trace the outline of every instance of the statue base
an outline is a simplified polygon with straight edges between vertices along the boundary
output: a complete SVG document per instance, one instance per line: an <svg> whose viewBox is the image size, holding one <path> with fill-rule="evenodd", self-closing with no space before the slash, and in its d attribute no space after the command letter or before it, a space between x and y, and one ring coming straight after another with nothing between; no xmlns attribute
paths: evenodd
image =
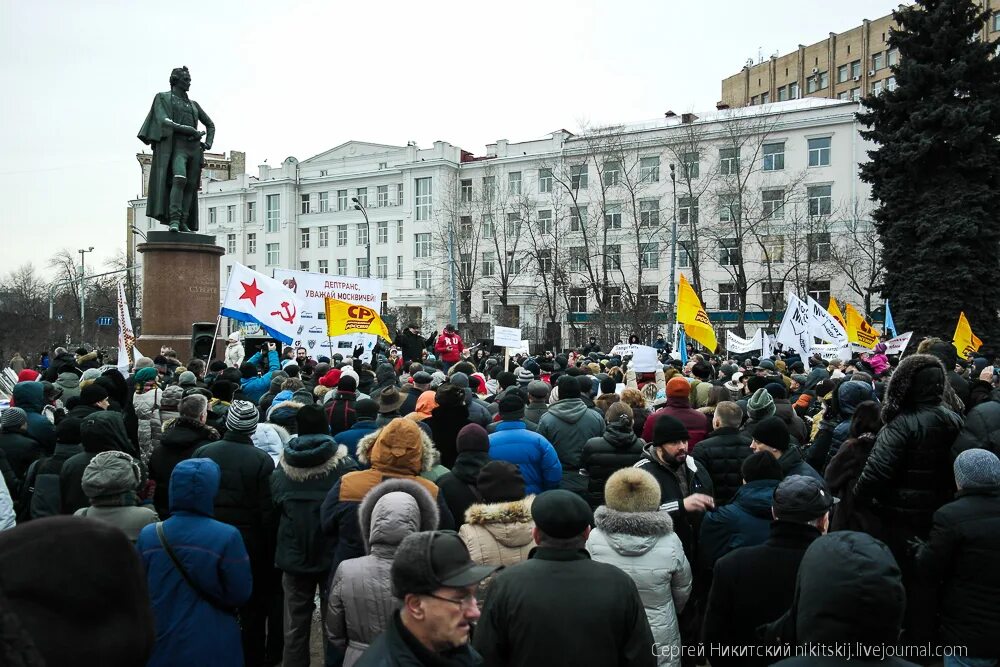
<svg viewBox="0 0 1000 667"><path fill-rule="evenodd" d="M192 354L192 324L198 322L216 322L220 311L219 287L220 275L220 258L226 251L215 244L215 236L194 233L154 231L147 234L146 242L137 246L137 251L143 255L143 271L142 334L135 343L143 353L152 358L160 354L161 347L169 347L175 350L181 363L186 363ZM216 341L214 359L221 359L225 351L225 340L219 337Z"/></svg>

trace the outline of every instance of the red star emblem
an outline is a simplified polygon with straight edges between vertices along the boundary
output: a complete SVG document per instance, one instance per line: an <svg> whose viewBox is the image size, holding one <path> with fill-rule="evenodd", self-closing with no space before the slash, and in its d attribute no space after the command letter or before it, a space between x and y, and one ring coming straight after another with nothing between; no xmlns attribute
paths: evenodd
<svg viewBox="0 0 1000 667"><path fill-rule="evenodd" d="M244 289L244 291L239 300L248 299L256 308L256 300L259 295L263 294L263 291L258 288L256 284L256 279L254 278L250 284L240 281Z"/></svg>

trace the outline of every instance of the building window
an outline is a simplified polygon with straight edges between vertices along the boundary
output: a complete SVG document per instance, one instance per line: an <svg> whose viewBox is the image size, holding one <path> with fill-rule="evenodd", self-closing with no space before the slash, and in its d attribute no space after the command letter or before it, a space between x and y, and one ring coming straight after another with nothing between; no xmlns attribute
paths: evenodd
<svg viewBox="0 0 1000 667"><path fill-rule="evenodd" d="M362 277L367 278L369 277L368 258L366 257L360 257L356 259L356 277Z"/></svg>
<svg viewBox="0 0 1000 667"><path fill-rule="evenodd" d="M784 215L783 207L784 207L784 190L764 190L761 197L762 203L762 211L764 219L781 219Z"/></svg>
<svg viewBox="0 0 1000 667"><path fill-rule="evenodd" d="M733 222L739 220L740 216L740 202L738 194L725 194L719 196L719 222Z"/></svg>
<svg viewBox="0 0 1000 667"><path fill-rule="evenodd" d="M508 276L516 276L520 274L521 270L521 262L520 258L517 258L514 251L508 251L506 261L506 269Z"/></svg>
<svg viewBox="0 0 1000 667"><path fill-rule="evenodd" d="M364 208L368 208L367 191L368 187L359 187L356 191L356 198L358 201L357 203Z"/></svg>
<svg viewBox="0 0 1000 667"><path fill-rule="evenodd" d="M783 281L763 281L761 284L762 308L765 311L783 310L785 308L784 297Z"/></svg>
<svg viewBox="0 0 1000 667"><path fill-rule="evenodd" d="M551 254L552 253L551 249L542 249L538 251L538 268L540 273L545 274L552 271L553 265Z"/></svg>
<svg viewBox="0 0 1000 667"><path fill-rule="evenodd" d="M471 277L474 271L473 262L473 257L472 253L462 253L459 258L459 270L461 276Z"/></svg>
<svg viewBox="0 0 1000 667"><path fill-rule="evenodd" d="M226 276L227 284L231 279L232 271L233 267L232 265L228 265L226 268Z"/></svg>
<svg viewBox="0 0 1000 667"><path fill-rule="evenodd" d="M472 301L472 290L460 290L459 294L460 298L460 311L462 315L467 317L471 315L472 307L471 301Z"/></svg>
<svg viewBox="0 0 1000 667"><path fill-rule="evenodd" d="M621 179L621 172L622 170L621 163L617 161L606 161L603 165L603 182L605 187L609 187L618 185Z"/></svg>
<svg viewBox="0 0 1000 667"><path fill-rule="evenodd" d="M460 216L459 233L459 238L464 239L468 239L472 238L473 229L472 226L472 216Z"/></svg>
<svg viewBox="0 0 1000 667"><path fill-rule="evenodd" d="M779 171L784 169L784 142L773 142L769 143L764 143L762 147L763 161L762 171Z"/></svg>
<svg viewBox="0 0 1000 667"><path fill-rule="evenodd" d="M388 275L388 256L381 256L376 258L376 274L377 278L382 279L387 279Z"/></svg>
<svg viewBox="0 0 1000 667"><path fill-rule="evenodd" d="M495 232L492 215L484 215L482 218L482 234L483 238L490 239L494 237Z"/></svg>
<svg viewBox="0 0 1000 667"><path fill-rule="evenodd" d="M718 283L719 305L718 309L724 311L738 310L738 296L734 283Z"/></svg>
<svg viewBox="0 0 1000 667"><path fill-rule="evenodd" d="M217 207L211 207L208 209L209 215L209 224L213 225L217 223Z"/></svg>
<svg viewBox="0 0 1000 667"><path fill-rule="evenodd" d="M657 155L650 157L644 157L640 159L640 180L643 182L659 182L659 173L660 159Z"/></svg>
<svg viewBox="0 0 1000 667"><path fill-rule="evenodd" d="M819 87L821 90L827 88L829 85L829 73L825 71L819 73Z"/></svg>
<svg viewBox="0 0 1000 667"><path fill-rule="evenodd" d="M604 247L605 268L617 270L621 268L621 246L617 244L611 244Z"/></svg>
<svg viewBox="0 0 1000 667"><path fill-rule="evenodd" d="M770 235L761 237L762 242L765 262L773 264L783 262L784 248L784 237L781 235Z"/></svg>
<svg viewBox="0 0 1000 667"><path fill-rule="evenodd" d="M339 276L347 276L347 259L336 259L336 274Z"/></svg>
<svg viewBox="0 0 1000 667"><path fill-rule="evenodd" d="M329 192L319 192L319 212L323 213L329 211Z"/></svg>
<svg viewBox="0 0 1000 667"><path fill-rule="evenodd" d="M304 228L300 230L300 249L310 249L310 228Z"/></svg>
<svg viewBox="0 0 1000 667"><path fill-rule="evenodd" d="M482 277L492 277L495 272L496 253L492 251L487 251L482 253L482 259L481 263L482 269Z"/></svg>
<svg viewBox="0 0 1000 667"><path fill-rule="evenodd" d="M337 246L339 247L346 246L348 242L348 232L347 225L338 225L336 229L337 229Z"/></svg>
<svg viewBox="0 0 1000 667"><path fill-rule="evenodd" d="M789 84L789 98L793 100L799 98L800 96L799 84L796 82L792 82L794 83Z"/></svg>
<svg viewBox="0 0 1000 667"><path fill-rule="evenodd" d="M849 66L845 64L838 67L837 72L837 82L840 83L846 82L849 78Z"/></svg>
<svg viewBox="0 0 1000 667"><path fill-rule="evenodd" d="M740 262L740 247L738 239L732 238L719 240L719 262L720 266L737 266Z"/></svg>
<svg viewBox="0 0 1000 667"><path fill-rule="evenodd" d="M698 152L687 152L682 154L681 159L681 165L682 177L689 179L694 179L699 177L700 171L700 156Z"/></svg>
<svg viewBox="0 0 1000 667"><path fill-rule="evenodd" d="M655 227L659 225L659 200L642 200L639 202L640 214L640 227Z"/></svg>
<svg viewBox="0 0 1000 667"><path fill-rule="evenodd" d="M850 66L851 70L850 74L852 79L856 79L860 78L861 74L861 60L854 60Z"/></svg>
<svg viewBox="0 0 1000 667"><path fill-rule="evenodd" d="M819 304L829 303L830 295L830 280L818 280L816 281L810 281L807 285L807 291L809 296L816 300Z"/></svg>
<svg viewBox="0 0 1000 667"><path fill-rule="evenodd" d="M252 264L248 265L247 264L247 268L252 271L255 271L256 269L256 265Z"/></svg>
<svg viewBox="0 0 1000 667"><path fill-rule="evenodd" d="M787 87L783 86L777 89L777 97L779 102L788 100L788 92Z"/></svg>
<svg viewBox="0 0 1000 667"><path fill-rule="evenodd" d="M280 194L272 194L266 196L266 231L269 233L274 233L279 231Z"/></svg>
<svg viewBox="0 0 1000 667"><path fill-rule="evenodd" d="M464 179L460 181L460 201L464 203L471 203L473 200L473 188L471 179Z"/></svg>
<svg viewBox="0 0 1000 667"><path fill-rule="evenodd" d="M861 95L861 91L860 87L856 87L858 88L853 88L850 92L850 99L855 102L860 101Z"/></svg>
<svg viewBox="0 0 1000 667"><path fill-rule="evenodd" d="M762 92L760 98L761 104L766 104L770 101L770 97L769 92Z"/></svg>
<svg viewBox="0 0 1000 667"><path fill-rule="evenodd" d="M277 266L279 263L279 243L270 243L266 245L266 260L265 262L266 266Z"/></svg>
<svg viewBox="0 0 1000 667"><path fill-rule="evenodd" d="M337 211L344 211L348 210L349 203L348 200L348 190L345 189L337 191Z"/></svg>
<svg viewBox="0 0 1000 667"><path fill-rule="evenodd" d="M637 303L639 307L649 312L653 312L657 311L659 306L658 289L658 285L641 285Z"/></svg>
<svg viewBox="0 0 1000 667"><path fill-rule="evenodd" d="M319 259L318 262L318 273L323 274L329 274L329 260L325 259Z"/></svg>
<svg viewBox="0 0 1000 667"><path fill-rule="evenodd" d="M811 186L807 188L808 210L810 216L819 216L830 215L832 210L832 186L826 185L824 186Z"/></svg>
<svg viewBox="0 0 1000 667"><path fill-rule="evenodd" d="M686 197L678 197L678 223L684 225L698 223L698 216L699 204L698 197Z"/></svg>
<svg viewBox="0 0 1000 667"><path fill-rule="evenodd" d="M508 193L512 195L521 195L521 172L510 172L508 175Z"/></svg>
<svg viewBox="0 0 1000 667"><path fill-rule="evenodd" d="M487 176L483 178L483 196L486 201L491 201L495 198L497 193L496 188L496 180L495 176Z"/></svg>
<svg viewBox="0 0 1000 667"><path fill-rule="evenodd" d="M300 263L299 270L301 271L308 272L310 267L310 262L307 260L301 260Z"/></svg>
<svg viewBox="0 0 1000 667"><path fill-rule="evenodd" d="M415 258L430 258L431 254L431 233L419 233L414 235L414 254Z"/></svg>
<svg viewBox="0 0 1000 667"><path fill-rule="evenodd" d="M660 252L658 243L648 243L640 245L640 266L645 269L655 269L659 268L659 262Z"/></svg>
<svg viewBox="0 0 1000 667"><path fill-rule="evenodd" d="M318 246L321 248L325 248L329 246L329 226L323 226L318 228Z"/></svg>
<svg viewBox="0 0 1000 667"><path fill-rule="evenodd" d="M697 249L693 240L682 240L678 242L678 268L692 268L697 262Z"/></svg>
<svg viewBox="0 0 1000 667"><path fill-rule="evenodd" d="M838 93L837 94L837 99L842 101L846 101L849 100L849 92L847 91L842 91Z"/></svg>
<svg viewBox="0 0 1000 667"><path fill-rule="evenodd" d="M236 234L227 234L227 244L226 246L228 254L236 254Z"/></svg>
<svg viewBox="0 0 1000 667"><path fill-rule="evenodd" d="M584 270L587 264L587 248L584 246L573 246L569 248L569 262L571 271L580 271Z"/></svg>
<svg viewBox="0 0 1000 667"><path fill-rule="evenodd" d="M896 88L896 80L894 76L890 76L885 80L886 86L886 91L894 91Z"/></svg>
<svg viewBox="0 0 1000 667"><path fill-rule="evenodd" d="M357 246L367 246L369 242L369 229L367 223L357 223Z"/></svg>
<svg viewBox="0 0 1000 667"><path fill-rule="evenodd" d="M552 234L553 228L552 210L538 210L538 222L539 232L543 234Z"/></svg>
<svg viewBox="0 0 1000 667"><path fill-rule="evenodd" d="M808 167L829 166L831 159L831 137L818 138L808 139Z"/></svg>
<svg viewBox="0 0 1000 667"><path fill-rule="evenodd" d="M255 216L256 209L256 202L248 201L246 205L247 217L247 223L254 223L256 220L256 214Z"/></svg>
<svg viewBox="0 0 1000 667"><path fill-rule="evenodd" d="M491 309L490 292L486 291L482 291L482 313L485 315L491 315Z"/></svg>
<svg viewBox="0 0 1000 667"><path fill-rule="evenodd" d="M604 291L604 299L605 307L608 312L621 312L622 308L621 287L607 287Z"/></svg>
<svg viewBox="0 0 1000 667"><path fill-rule="evenodd" d="M516 237L520 235L521 221L519 213L508 213L507 216L506 233L508 237Z"/></svg>
<svg viewBox="0 0 1000 667"><path fill-rule="evenodd" d="M874 97L880 95L883 91L884 85L884 81L876 81L872 83L871 89L871 93Z"/></svg>
<svg viewBox="0 0 1000 667"><path fill-rule="evenodd" d="M389 229L389 225L388 221L379 221L377 224L377 235L376 244L384 244L388 243Z"/></svg>
<svg viewBox="0 0 1000 667"><path fill-rule="evenodd" d="M587 303L587 297L586 288L579 287L575 287L569 289L569 311L576 313L584 313L588 312Z"/></svg>
<svg viewBox="0 0 1000 667"><path fill-rule="evenodd" d="M621 208L621 204L608 204L605 210L604 221L607 229L621 229L622 217Z"/></svg>
<svg viewBox="0 0 1000 667"><path fill-rule="evenodd" d="M396 243L404 243L404 220L397 220L397 236Z"/></svg>
<svg viewBox="0 0 1000 667"><path fill-rule="evenodd" d="M570 231L580 231L586 225L587 213L587 206L582 206L580 207L572 207L570 210Z"/></svg>
<svg viewBox="0 0 1000 667"><path fill-rule="evenodd" d="M886 64L891 67L897 65L899 61L899 56L898 49L891 49L886 52L887 60ZM996 21L996 16L994 18Z"/></svg>
<svg viewBox="0 0 1000 667"><path fill-rule="evenodd" d="M581 165L572 165L570 174L571 178L571 187L575 190L588 189L588 164L583 164Z"/></svg>
<svg viewBox="0 0 1000 667"><path fill-rule="evenodd" d="M734 175L738 173L739 169L739 148L725 148L719 150L720 170L721 175Z"/></svg>
<svg viewBox="0 0 1000 667"><path fill-rule="evenodd" d="M310 213L310 194L304 194L300 196L300 214L306 214Z"/></svg>
<svg viewBox="0 0 1000 667"><path fill-rule="evenodd" d="M396 186L396 206L402 206L404 201L403 188L403 183L398 183Z"/></svg>
<svg viewBox="0 0 1000 667"><path fill-rule="evenodd" d="M389 196L388 185L376 186L376 207L385 207L389 206Z"/></svg>
<svg viewBox="0 0 1000 667"><path fill-rule="evenodd" d="M993 14L993 24L992 31L1000 31L1000 11Z"/></svg>
<svg viewBox="0 0 1000 667"><path fill-rule="evenodd" d="M403 277L403 256L397 256L396 270L396 278L401 280Z"/></svg>
<svg viewBox="0 0 1000 667"><path fill-rule="evenodd" d="M431 270L417 270L415 273L415 281L414 285L416 289L430 290L431 284Z"/></svg>
<svg viewBox="0 0 1000 667"><path fill-rule="evenodd" d="M415 179L415 197L416 221L425 221L430 220L432 212L432 179L429 177Z"/></svg>
<svg viewBox="0 0 1000 667"><path fill-rule="evenodd" d="M539 169L538 178L538 185L539 193L549 193L552 191L553 177L551 169L546 169Z"/></svg>
<svg viewBox="0 0 1000 667"><path fill-rule="evenodd" d="M807 240L809 260L813 262L828 261L831 259L831 250L830 233L811 233L807 234Z"/></svg>
<svg viewBox="0 0 1000 667"><path fill-rule="evenodd" d="M257 247L256 233L248 233L246 241L246 251L248 255L252 255L256 253Z"/></svg>
<svg viewBox="0 0 1000 667"><path fill-rule="evenodd" d="M817 75L812 75L806 79L807 89L807 94L815 93L818 89L818 79Z"/></svg>
<svg viewBox="0 0 1000 667"><path fill-rule="evenodd" d="M872 54L871 59L872 65L871 69L876 72L880 70L884 67L884 52L880 52Z"/></svg>
<svg viewBox="0 0 1000 667"><path fill-rule="evenodd" d="M227 208L227 223L235 223L236 211L236 205L228 205Z"/></svg>
<svg viewBox="0 0 1000 667"><path fill-rule="evenodd" d="M751 105L758 105L759 101L759 96L755 95L751 97Z"/></svg>

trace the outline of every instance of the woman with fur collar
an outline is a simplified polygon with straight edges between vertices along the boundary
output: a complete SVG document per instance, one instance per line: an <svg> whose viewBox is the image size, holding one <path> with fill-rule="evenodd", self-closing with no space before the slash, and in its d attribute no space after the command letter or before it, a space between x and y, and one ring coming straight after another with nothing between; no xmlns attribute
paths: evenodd
<svg viewBox="0 0 1000 667"><path fill-rule="evenodd" d="M587 548L593 560L611 564L626 572L634 581L640 593L653 636L660 649L657 653L660 665L679 666L681 645L678 617L689 597L692 587L692 573L680 539L674 532L672 520L668 513L660 511L660 485L651 474L640 468L625 468L612 474L605 487L605 504L596 510L594 516L595 526L587 539Z"/></svg>

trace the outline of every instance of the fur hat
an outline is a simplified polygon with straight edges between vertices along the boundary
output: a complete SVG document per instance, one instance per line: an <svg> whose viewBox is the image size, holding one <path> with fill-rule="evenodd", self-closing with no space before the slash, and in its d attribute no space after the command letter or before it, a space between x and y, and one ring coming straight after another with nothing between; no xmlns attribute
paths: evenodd
<svg viewBox="0 0 1000 667"><path fill-rule="evenodd" d="M653 512L658 511L660 505L661 491L659 484L652 474L640 468L629 467L620 469L611 475L605 485L605 504L611 509L622 512Z"/></svg>

